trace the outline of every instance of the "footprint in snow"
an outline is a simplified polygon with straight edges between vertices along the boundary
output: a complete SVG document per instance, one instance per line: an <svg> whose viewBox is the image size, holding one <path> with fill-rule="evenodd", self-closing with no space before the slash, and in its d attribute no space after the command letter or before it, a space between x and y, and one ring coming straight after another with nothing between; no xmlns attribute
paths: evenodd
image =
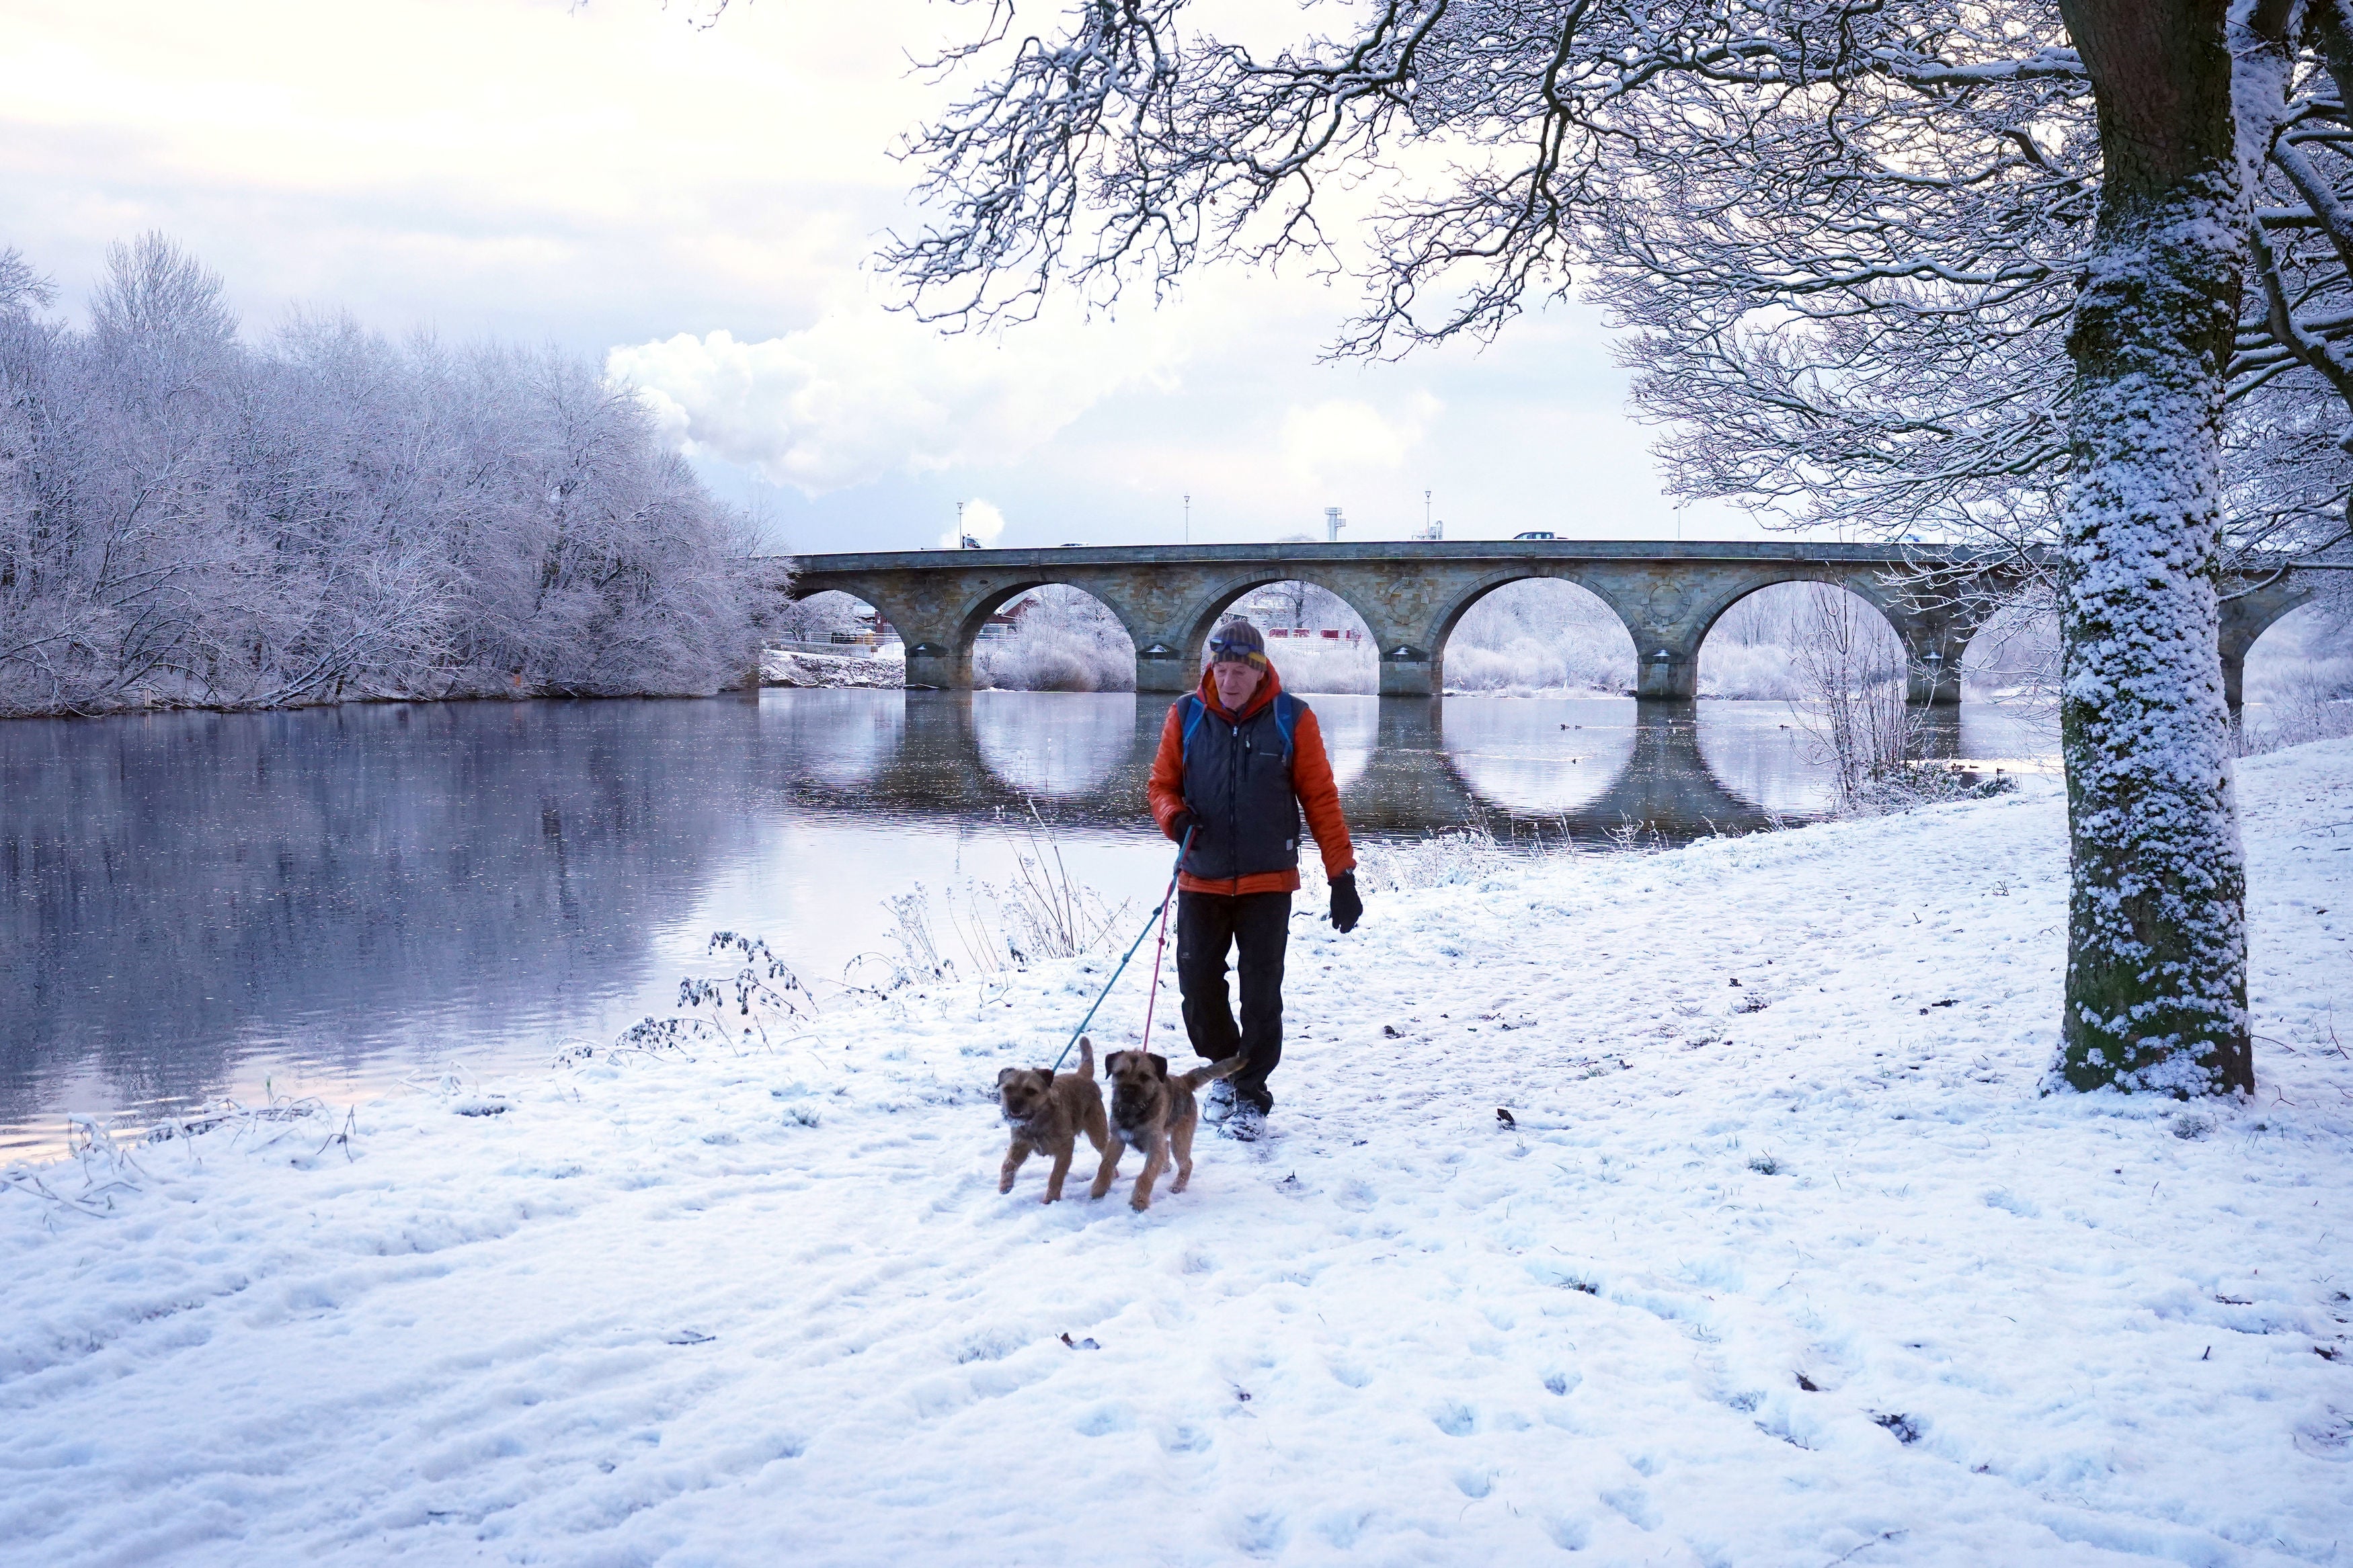
<svg viewBox="0 0 2353 1568"><path fill-rule="evenodd" d="M1656 1530L1660 1521L1658 1511L1644 1489L1639 1486L1629 1486L1599 1493L1600 1500L1643 1531Z"/></svg>
<svg viewBox="0 0 2353 1568"><path fill-rule="evenodd" d="M1451 1436L1461 1436L1469 1435L1475 1430L1477 1419L1475 1411L1471 1407L1458 1402L1450 1402L1433 1412L1431 1418L1440 1431Z"/></svg>
<svg viewBox="0 0 2353 1568"><path fill-rule="evenodd" d="M1289 1522L1281 1512L1270 1510L1241 1514L1230 1528L1230 1538L1235 1547L1245 1554L1255 1557L1271 1557L1280 1553L1289 1539Z"/></svg>
<svg viewBox="0 0 2353 1568"><path fill-rule="evenodd" d="M1212 1444L1212 1436L1206 1429L1187 1424L1180 1424L1159 1434L1158 1440L1164 1451L1171 1455L1201 1453L1209 1449Z"/></svg>

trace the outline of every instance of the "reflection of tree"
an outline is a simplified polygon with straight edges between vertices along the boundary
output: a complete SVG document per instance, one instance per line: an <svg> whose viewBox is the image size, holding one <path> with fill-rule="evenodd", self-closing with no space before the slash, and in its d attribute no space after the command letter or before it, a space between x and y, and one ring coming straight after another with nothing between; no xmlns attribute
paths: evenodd
<svg viewBox="0 0 2353 1568"><path fill-rule="evenodd" d="M1445 749L1466 784L1482 799L1517 816L1538 818L1559 816L1587 809L1618 780L1633 752L1635 732L1621 701L1534 700L1526 703L1498 700L1462 700L1444 704L1441 720Z"/></svg>
<svg viewBox="0 0 2353 1568"><path fill-rule="evenodd" d="M361 1057L437 1011L489 1020L549 1015L577 982L581 998L637 981L654 930L696 903L756 761L757 711L749 703L621 703L348 707L278 716L199 714L0 725L0 777L7 835L0 879L0 1113L14 1118L47 1097L36 1084L91 1066L125 1099L202 1095L221 1084L239 1043L332 1029L343 1055Z"/></svg>
<svg viewBox="0 0 2353 1568"><path fill-rule="evenodd" d="M980 698L971 701L972 743L987 772L1019 796L1058 800L1092 795L1116 782L1113 776L1130 755L1141 722L1137 701L1123 694L1084 695L1034 695L1010 692ZM1148 731L1156 743L1157 721Z"/></svg>
<svg viewBox="0 0 2353 1568"><path fill-rule="evenodd" d="M873 691L843 689L795 690L787 700L765 703L760 712L765 751L774 753L780 773L796 784L809 782L836 786L856 786L874 779L902 749L909 710L894 694L886 697Z"/></svg>

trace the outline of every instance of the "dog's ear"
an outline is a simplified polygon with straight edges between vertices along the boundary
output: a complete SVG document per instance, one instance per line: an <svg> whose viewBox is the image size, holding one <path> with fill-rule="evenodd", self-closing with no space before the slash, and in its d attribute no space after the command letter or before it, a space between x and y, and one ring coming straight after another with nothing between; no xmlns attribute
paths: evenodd
<svg viewBox="0 0 2353 1568"><path fill-rule="evenodd" d="M1146 1058L1155 1076L1165 1082L1168 1077L1166 1058L1157 1054L1150 1054Z"/></svg>
<svg viewBox="0 0 2353 1568"><path fill-rule="evenodd" d="M1103 1068L1107 1076L1114 1074L1119 1070L1119 1064L1127 1052L1124 1051L1114 1051L1107 1055L1103 1059Z"/></svg>
<svg viewBox="0 0 2353 1568"><path fill-rule="evenodd" d="M1024 1069L1008 1068L1001 1070L997 1076L997 1082L1001 1090L1009 1080Z"/></svg>

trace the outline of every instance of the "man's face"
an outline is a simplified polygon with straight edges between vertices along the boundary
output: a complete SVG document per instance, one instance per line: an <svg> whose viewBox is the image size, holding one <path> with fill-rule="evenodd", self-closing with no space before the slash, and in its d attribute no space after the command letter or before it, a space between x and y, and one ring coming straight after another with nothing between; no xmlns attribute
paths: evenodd
<svg viewBox="0 0 2353 1568"><path fill-rule="evenodd" d="M1256 692L1263 678L1262 672L1248 663L1222 659L1212 665L1212 676L1220 704L1229 713L1239 713Z"/></svg>

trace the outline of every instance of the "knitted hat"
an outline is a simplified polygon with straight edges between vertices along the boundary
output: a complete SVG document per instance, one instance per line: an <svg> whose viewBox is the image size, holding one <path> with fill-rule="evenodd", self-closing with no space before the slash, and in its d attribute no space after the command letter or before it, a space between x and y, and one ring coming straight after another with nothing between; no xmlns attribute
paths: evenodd
<svg viewBox="0 0 2353 1568"><path fill-rule="evenodd" d="M1209 643L1211 662L1241 662L1261 670L1268 668L1263 637L1258 629L1245 618L1236 617L1222 624L1213 631Z"/></svg>

